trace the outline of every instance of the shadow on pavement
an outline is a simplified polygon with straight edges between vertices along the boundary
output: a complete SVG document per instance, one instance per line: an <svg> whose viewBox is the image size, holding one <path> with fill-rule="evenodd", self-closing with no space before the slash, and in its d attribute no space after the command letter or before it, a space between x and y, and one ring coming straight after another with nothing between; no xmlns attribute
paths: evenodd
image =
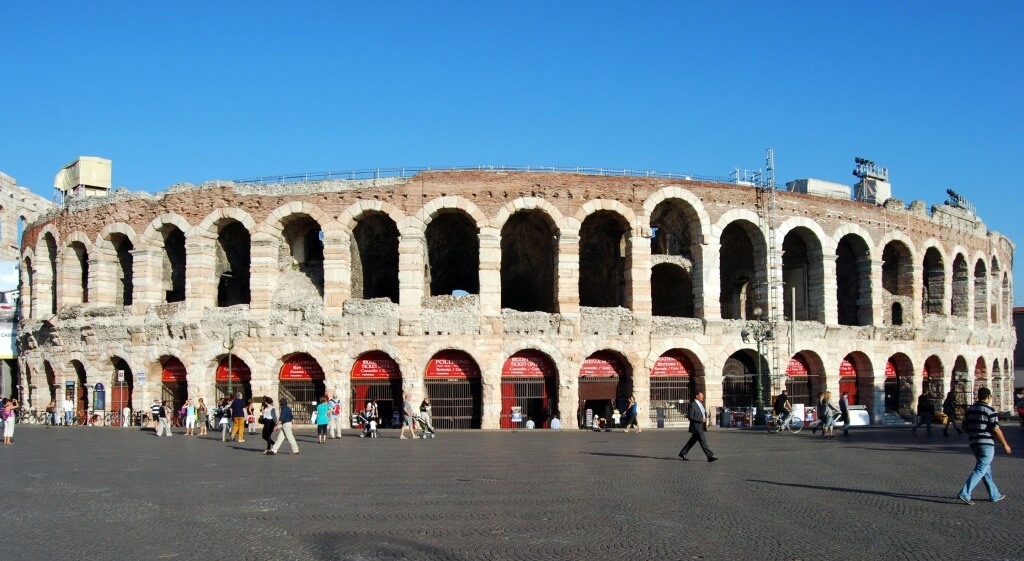
<svg viewBox="0 0 1024 561"><path fill-rule="evenodd" d="M952 497L880 491L876 490L847 488L840 487L785 483L764 480L748 479L748 482L807 489L829 491L883 496L920 501L923 502L956 505Z"/></svg>

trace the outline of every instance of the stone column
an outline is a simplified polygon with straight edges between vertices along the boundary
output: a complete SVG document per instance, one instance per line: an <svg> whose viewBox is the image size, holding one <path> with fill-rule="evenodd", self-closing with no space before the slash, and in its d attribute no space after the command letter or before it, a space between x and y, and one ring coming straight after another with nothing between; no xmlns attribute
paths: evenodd
<svg viewBox="0 0 1024 561"><path fill-rule="evenodd" d="M422 300L426 295L424 274L426 245L424 232L417 228L406 228L401 233L401 238L399 242L399 300L400 334L405 335L417 335L422 334L421 318Z"/></svg>
<svg viewBox="0 0 1024 561"><path fill-rule="evenodd" d="M489 316L501 319L501 240L500 231L491 227L480 228L479 239L479 257L480 313L485 319Z"/></svg>
<svg viewBox="0 0 1024 561"><path fill-rule="evenodd" d="M564 231L559 234L558 245L557 272L557 311L563 315L578 316L580 308L579 285L580 266L579 261L579 244L580 240L577 229L569 232Z"/></svg>
<svg viewBox="0 0 1024 561"><path fill-rule="evenodd" d="M324 308L325 314L338 316L342 315L344 302L351 297L351 261L350 236L344 234L339 224L335 221L328 225L323 227L324 237Z"/></svg>
<svg viewBox="0 0 1024 561"><path fill-rule="evenodd" d="M720 263L720 245L716 243L705 243L692 246L693 266L693 272L692 276L694 295L695 317L710 320L721 320L721 308L720 304L721 290Z"/></svg>
<svg viewBox="0 0 1024 561"><path fill-rule="evenodd" d="M157 305L163 303L165 296L165 288L163 284L162 251L156 248L132 249L133 267L132 273L134 289L133 306L136 315L144 315L146 308L150 305Z"/></svg>
<svg viewBox="0 0 1024 561"><path fill-rule="evenodd" d="M205 231L192 233L186 240L186 289L188 308L193 311L201 313L203 309L216 307L218 283L216 276L216 236Z"/></svg>
<svg viewBox="0 0 1024 561"><path fill-rule="evenodd" d="M250 248L250 311L253 316L265 316L270 314L271 301L275 291L278 287L278 280L281 274L278 257L279 251L279 244L284 241L272 234L261 232L257 232L251 235Z"/></svg>
<svg viewBox="0 0 1024 561"><path fill-rule="evenodd" d="M814 320L823 320L826 325L838 325L839 321L838 314L838 304L837 295L838 289L835 251L832 251L832 256L825 258L822 250L810 250L808 256L811 263L819 259L822 263L822 278L817 280L815 270L812 266L809 275L809 285L813 286L820 282L823 300L819 305L824 308Z"/></svg>
<svg viewBox="0 0 1024 561"><path fill-rule="evenodd" d="M869 298L869 302L871 317L870 325L881 326L885 324L885 300L884 296L885 292L882 286L882 261L880 260L871 260L869 264L869 270L868 281L870 285L866 291L863 286L860 291L860 295L861 301L857 302L859 306L863 304L863 299L865 296Z"/></svg>
<svg viewBox="0 0 1024 561"><path fill-rule="evenodd" d="M629 290L626 296L626 306L636 314L650 315L652 310L651 277L651 254L648 228L647 237L638 235L629 238L628 251L625 265L626 281Z"/></svg>

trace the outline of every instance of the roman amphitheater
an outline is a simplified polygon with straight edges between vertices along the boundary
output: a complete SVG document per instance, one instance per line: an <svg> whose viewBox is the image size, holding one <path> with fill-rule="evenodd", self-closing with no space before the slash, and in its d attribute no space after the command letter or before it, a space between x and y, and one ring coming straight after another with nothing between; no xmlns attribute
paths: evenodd
<svg viewBox="0 0 1024 561"><path fill-rule="evenodd" d="M848 391L875 424L904 422L922 392L937 399L954 390L964 402L977 386L992 387L998 409L1010 410L1015 337L1011 321L1013 243L987 227L968 207L888 199L876 203L779 190L767 221L761 190L741 181L505 170L422 171L405 177L265 183L217 182L177 185L157 194L119 190L95 197L71 198L26 226L21 251L20 384L31 407L41 409L52 399L72 395L80 409L146 409L153 399L217 398L232 389L254 396L286 396L298 403L297 416L308 421L310 403L325 392L342 397L351 411L376 398L385 417L404 392L416 403L429 395L438 428L511 428L531 418L545 428L556 416L566 428L583 427L635 395L641 406L643 427L681 426L686 404L696 391L705 391L709 407L730 407L729 423L749 422L749 408L787 386L795 403L809 403L818 390Z"/></svg>

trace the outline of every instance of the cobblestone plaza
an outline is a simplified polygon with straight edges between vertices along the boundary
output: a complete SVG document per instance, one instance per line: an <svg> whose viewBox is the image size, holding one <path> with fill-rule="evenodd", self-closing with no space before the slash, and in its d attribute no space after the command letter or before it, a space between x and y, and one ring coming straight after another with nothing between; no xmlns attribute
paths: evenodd
<svg viewBox="0 0 1024 561"><path fill-rule="evenodd" d="M685 431L647 430L640 434L544 431L443 431L436 440L401 440L390 430L377 440L358 439L354 433L318 446L311 431L299 431L300 455L264 456L257 434L240 444L204 437L155 438L152 432L134 429L17 427L14 446L0 449L0 467L6 484L0 534L5 559L229 559L233 560L496 559L1024 559L1024 543L1019 522L1024 514L1023 435L1017 427L1003 425L1017 456L999 455L994 464L995 480L1008 500L990 504L982 485L975 492L975 506L956 505L952 500L974 463L963 437L911 436L908 429L865 428L844 439L823 440L806 433L770 435L758 430L712 430L708 437L721 462L681 461L675 456L688 435Z"/></svg>

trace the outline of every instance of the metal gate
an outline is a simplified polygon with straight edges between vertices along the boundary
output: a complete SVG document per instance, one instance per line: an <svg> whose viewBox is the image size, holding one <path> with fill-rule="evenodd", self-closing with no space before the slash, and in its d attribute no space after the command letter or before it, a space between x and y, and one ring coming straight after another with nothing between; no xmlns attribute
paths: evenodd
<svg viewBox="0 0 1024 561"><path fill-rule="evenodd" d="M363 411L367 401L377 401L379 420L379 428L388 428L392 426L392 420L394 411L402 406L396 407L396 403L401 404L401 380L375 379L373 380L353 380L351 392L351 408L353 414ZM432 410L436 412L436 406L432 404ZM395 400L397 395L399 399Z"/></svg>
<svg viewBox="0 0 1024 561"><path fill-rule="evenodd" d="M664 412L664 420L666 424L679 424L686 419L691 395L696 385L692 378L681 376L650 377L650 416L652 423L657 421L657 410L661 408Z"/></svg>
<svg viewBox="0 0 1024 561"><path fill-rule="evenodd" d="M442 429L471 429L480 428L482 415L481 383L479 378L468 379L446 378L444 379L428 379L425 384L427 393L431 399L432 411L432 422L435 428Z"/></svg>
<svg viewBox="0 0 1024 561"><path fill-rule="evenodd" d="M279 399L287 399L292 410L295 424L311 424L312 415L321 396L325 395L326 391L324 382L320 380L311 380L309 381L297 381L281 382L279 386Z"/></svg>
<svg viewBox="0 0 1024 561"><path fill-rule="evenodd" d="M243 399L247 401L252 399L252 391L249 381L236 381L238 380L232 382L230 392L228 390L228 384L226 381L216 383L216 393L218 402L226 397L233 399L235 398L235 394L241 391L243 395Z"/></svg>
<svg viewBox="0 0 1024 561"><path fill-rule="evenodd" d="M525 427L526 418L532 418L537 427L543 427L554 410L550 402L552 396L557 396L552 378L524 377L503 377L501 381L502 402L499 422L501 428L510 428ZM513 423L511 419L511 407L520 407L524 418L518 423Z"/></svg>
<svg viewBox="0 0 1024 561"><path fill-rule="evenodd" d="M742 375L730 375L724 378L723 383L723 406L730 409L739 408L750 408L754 406L755 384L755 376L750 374Z"/></svg>
<svg viewBox="0 0 1024 561"><path fill-rule="evenodd" d="M171 408L172 416L177 415L177 411L183 406L188 396L188 387L186 382L164 382L162 386L162 393L161 402L168 402Z"/></svg>
<svg viewBox="0 0 1024 561"><path fill-rule="evenodd" d="M812 402L810 376L786 376L786 387L789 399L791 404L816 405L818 400Z"/></svg>

